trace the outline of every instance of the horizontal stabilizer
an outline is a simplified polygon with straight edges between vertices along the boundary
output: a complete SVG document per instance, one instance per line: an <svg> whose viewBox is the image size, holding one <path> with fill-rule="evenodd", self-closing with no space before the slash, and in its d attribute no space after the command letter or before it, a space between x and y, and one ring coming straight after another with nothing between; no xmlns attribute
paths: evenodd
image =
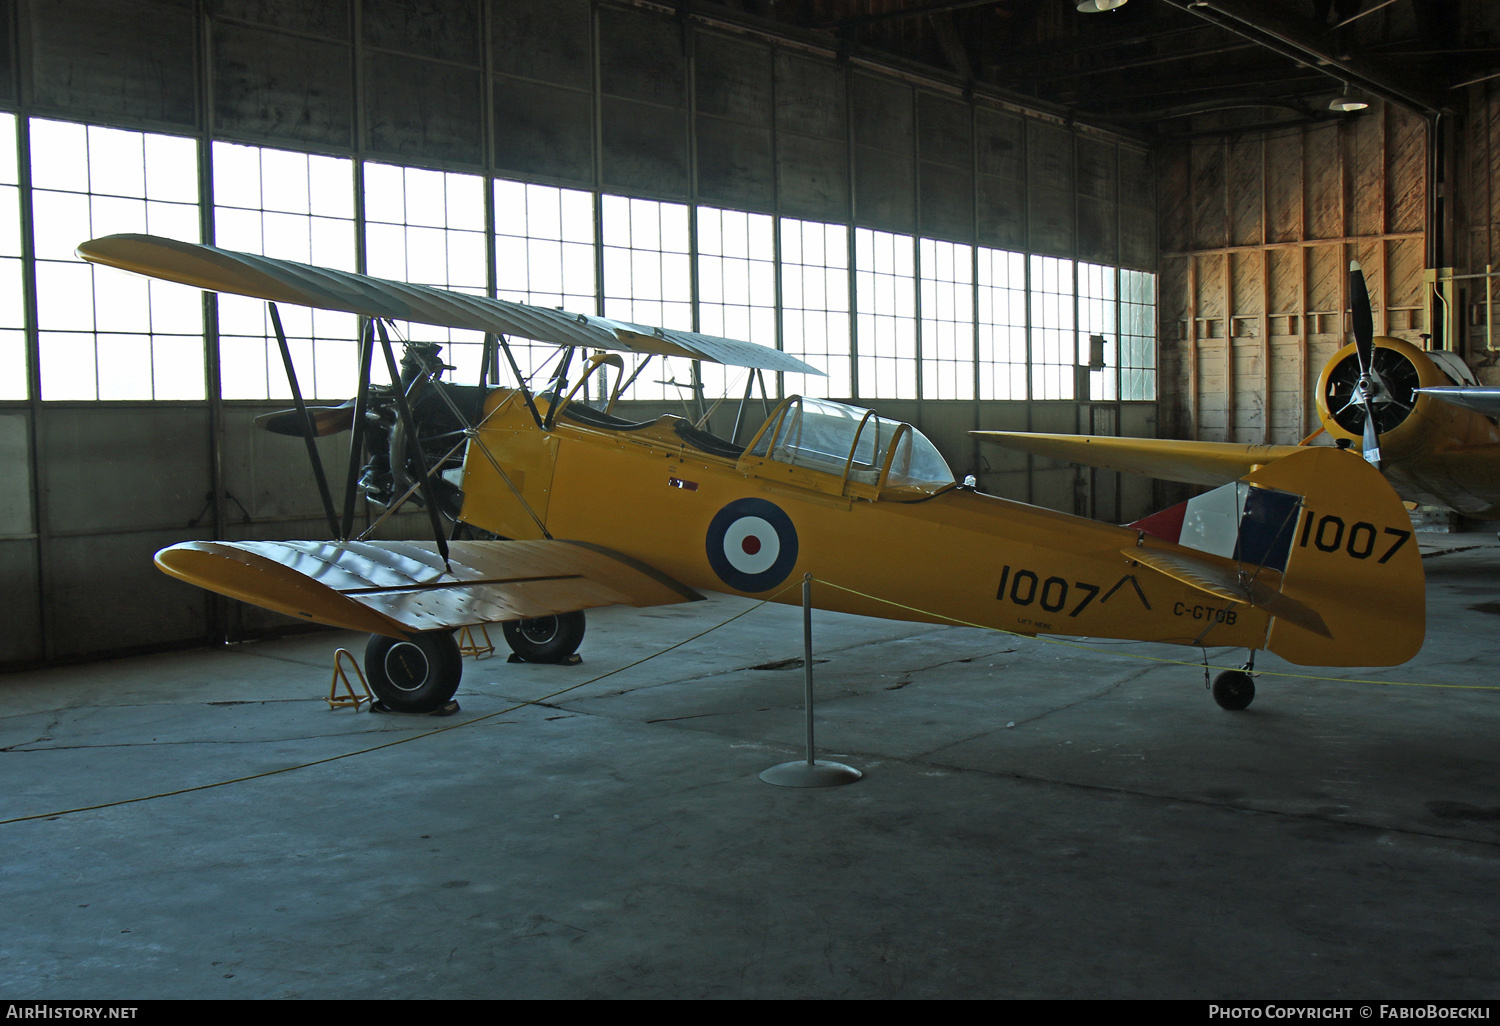
<svg viewBox="0 0 1500 1026"><path fill-rule="evenodd" d="M1333 637L1323 619L1315 610L1253 578L1242 580L1237 571L1182 553L1171 553L1141 548L1127 548L1120 551L1130 559L1222 601L1242 603L1259 608L1272 615L1329 639Z"/></svg>
<svg viewBox="0 0 1500 1026"><path fill-rule="evenodd" d="M1155 478L1215 487L1239 479L1257 467L1273 462L1302 448L1294 445L1271 445L1001 431L972 431L977 437L1012 449L1050 458L1111 470L1133 473Z"/></svg>
<svg viewBox="0 0 1500 1026"><path fill-rule="evenodd" d="M213 291L342 312L513 336L559 345L675 356L736 366L823 376L823 372L790 355L762 345L691 332L645 326L420 285L141 234L119 234L82 242L76 252L84 260Z"/></svg>
<svg viewBox="0 0 1500 1026"><path fill-rule="evenodd" d="M166 573L208 590L305 620L395 637L423 631L545 616L616 604L647 606L697 600L704 596L627 556L589 543L553 540L499 541L450 541L450 562L446 565L432 543L303 541L187 542L160 551L155 562Z"/></svg>

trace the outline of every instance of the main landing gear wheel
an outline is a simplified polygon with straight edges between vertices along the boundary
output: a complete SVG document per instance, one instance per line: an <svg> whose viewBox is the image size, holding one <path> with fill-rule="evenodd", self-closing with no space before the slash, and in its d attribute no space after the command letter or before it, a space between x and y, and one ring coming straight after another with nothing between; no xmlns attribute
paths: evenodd
<svg viewBox="0 0 1500 1026"><path fill-rule="evenodd" d="M1252 703L1255 693L1255 685L1249 672L1231 670L1220 673L1214 680L1212 690L1215 701L1224 709L1234 711L1243 710Z"/></svg>
<svg viewBox="0 0 1500 1026"><path fill-rule="evenodd" d="M536 663L562 663L568 661L582 642L586 629L585 614L581 611L558 615L504 622L502 628L506 642L521 661Z"/></svg>
<svg viewBox="0 0 1500 1026"><path fill-rule="evenodd" d="M462 672L462 655L451 631L439 630L420 633L408 639L396 639L378 635L371 635L365 650L365 671L371 688L382 705L392 711L408 713L427 713L438 709L450 702L458 687Z"/></svg>

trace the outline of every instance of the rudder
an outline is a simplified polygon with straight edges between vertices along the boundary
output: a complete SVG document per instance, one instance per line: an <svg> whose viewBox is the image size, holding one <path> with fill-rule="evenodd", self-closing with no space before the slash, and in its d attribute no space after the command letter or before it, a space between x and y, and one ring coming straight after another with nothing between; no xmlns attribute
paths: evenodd
<svg viewBox="0 0 1500 1026"><path fill-rule="evenodd" d="M1425 583L1420 554L1407 511L1380 472L1351 450L1310 446L1251 472L1244 480L1264 488L1272 488L1302 496L1302 505L1287 552L1280 594L1317 611L1328 629L1326 637L1279 616L1271 621L1266 648L1291 662L1303 665L1350 666L1385 666L1403 663L1415 655L1425 639Z"/></svg>

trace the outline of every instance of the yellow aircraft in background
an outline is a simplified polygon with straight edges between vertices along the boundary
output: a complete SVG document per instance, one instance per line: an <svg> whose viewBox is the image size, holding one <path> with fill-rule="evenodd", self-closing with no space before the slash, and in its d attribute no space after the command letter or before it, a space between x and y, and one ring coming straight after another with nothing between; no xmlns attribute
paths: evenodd
<svg viewBox="0 0 1500 1026"><path fill-rule="evenodd" d="M1478 386L1471 371L1455 353L1423 350L1397 337L1374 337L1368 294L1358 263L1351 263L1350 284L1355 341L1339 350L1321 370L1315 399L1323 430L1336 446L1354 448L1382 471L1403 500L1445 508L1477 519L1500 520L1500 429L1492 418L1500 413L1500 389ZM1198 485L1220 485L1307 446L1257 444L976 430L975 435L1009 448L1059 460Z"/></svg>
<svg viewBox="0 0 1500 1026"><path fill-rule="evenodd" d="M360 394L346 407L271 415L264 426L306 437L354 429L342 524L324 485L332 541L193 541L158 553L163 571L213 591L310 621L372 633L365 664L376 693L389 708L420 713L446 705L458 687L462 664L452 632L462 626L503 621L516 654L537 661L567 658L583 637L583 609L618 603L645 605L694 600L705 589L795 603L801 575L813 574L820 608L924 622L967 622L1028 635L1052 634L1247 648L1252 662L1218 677L1214 696L1225 708L1244 708L1253 696L1253 654L1263 648L1301 665L1394 665L1416 654L1425 631L1423 572L1406 513L1379 473L1356 454L1329 447L1298 449L1186 504L1130 527L1107 525L985 494L957 482L935 447L913 427L843 403L795 396L782 400L744 446L675 415L631 423L612 412L625 383L620 351L684 355L762 369L813 370L786 354L747 343L637 326L146 236L111 236L78 246L85 260L272 302L288 302L364 314ZM567 346L548 387L534 392L516 369L517 386L462 386L441 381L435 346L410 343L398 370L384 324L385 318L481 328L509 355L506 333ZM434 527L431 541L375 542L352 535L355 470L368 447L362 491L390 509L409 499L425 505ZM611 396L590 404L580 387L604 366L617 371ZM594 356L571 390L565 372L574 348L616 351ZM377 331L394 387L368 384Z"/></svg>

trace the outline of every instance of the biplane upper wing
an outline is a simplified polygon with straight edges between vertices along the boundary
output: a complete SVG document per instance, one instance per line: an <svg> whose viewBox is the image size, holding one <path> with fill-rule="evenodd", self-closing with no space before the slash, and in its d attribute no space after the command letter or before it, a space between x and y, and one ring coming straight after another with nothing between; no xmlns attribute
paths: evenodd
<svg viewBox="0 0 1500 1026"><path fill-rule="evenodd" d="M821 371L788 354L761 345L678 330L651 327L426 286L398 282L355 273L147 235L121 234L86 241L76 248L82 259L212 291L356 314L516 336L558 345L659 354L767 370L824 375Z"/></svg>
<svg viewBox="0 0 1500 1026"><path fill-rule="evenodd" d="M156 563L165 573L212 591L305 620L394 637L425 631L552 615L614 604L645 606L700 600L700 593L623 554L588 543L556 540L452 541L447 565L431 542L197 541L177 544L156 554Z"/></svg>
<svg viewBox="0 0 1500 1026"><path fill-rule="evenodd" d="M1110 470L1129 472L1161 479L1215 487L1239 479L1256 468L1271 463L1304 447L1289 445L1252 444L1001 431L972 431L974 436L1009 448L1042 456Z"/></svg>

